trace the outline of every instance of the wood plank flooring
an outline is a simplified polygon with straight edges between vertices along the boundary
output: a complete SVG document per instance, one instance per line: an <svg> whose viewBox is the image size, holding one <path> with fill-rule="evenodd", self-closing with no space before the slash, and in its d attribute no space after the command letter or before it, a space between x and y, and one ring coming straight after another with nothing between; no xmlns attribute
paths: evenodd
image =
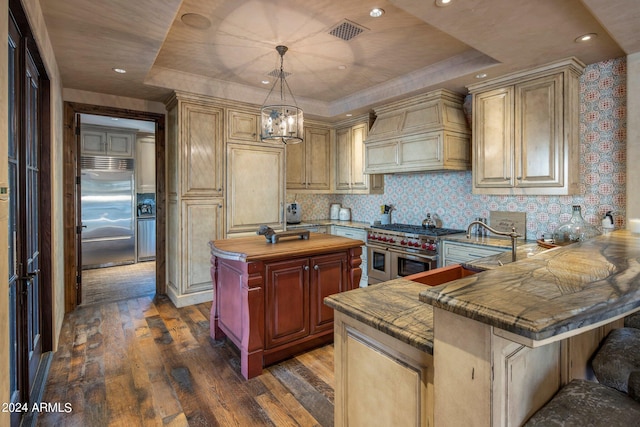
<svg viewBox="0 0 640 427"><path fill-rule="evenodd" d="M154 295L156 290L155 281L156 278L155 273L156 265L155 261L147 261L133 264L118 266L85 270L82 271L82 305L86 305L109 302Z"/></svg>
<svg viewBox="0 0 640 427"><path fill-rule="evenodd" d="M42 401L52 404L59 403L63 409L68 402L72 411L44 412L38 418L38 426L80 426L84 427L125 426L332 426L334 405L333 346L329 345L306 353L267 368L262 375L247 381L241 375L237 349L225 341L212 341L209 336L209 315L211 302L177 309L166 297L153 298L149 296L81 307L66 317L62 329L59 348L54 357Z"/></svg>

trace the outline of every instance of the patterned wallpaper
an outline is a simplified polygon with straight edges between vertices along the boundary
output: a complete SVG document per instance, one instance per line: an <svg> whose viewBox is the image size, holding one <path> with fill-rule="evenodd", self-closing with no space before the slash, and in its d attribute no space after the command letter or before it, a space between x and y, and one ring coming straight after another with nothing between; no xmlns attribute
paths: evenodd
<svg viewBox="0 0 640 427"><path fill-rule="evenodd" d="M537 239L544 232L553 230L570 218L573 204L581 205L584 218L594 225L600 225L600 221L606 211L613 210L616 228L625 228L626 199L626 58L619 58L588 65L580 80L580 161L581 189L580 194L572 196L493 196L472 194L472 181L471 172L450 172L385 176L385 193L381 195L297 195L297 201L302 205L304 220L328 218L330 203L337 203L352 208L352 220L370 222L379 218L379 205L391 204L396 208L392 213L392 222L415 224L420 224L428 212L438 214L443 221L443 226L451 228L464 228L476 217L489 217L489 211L496 210L525 212L527 223L527 239Z"/></svg>

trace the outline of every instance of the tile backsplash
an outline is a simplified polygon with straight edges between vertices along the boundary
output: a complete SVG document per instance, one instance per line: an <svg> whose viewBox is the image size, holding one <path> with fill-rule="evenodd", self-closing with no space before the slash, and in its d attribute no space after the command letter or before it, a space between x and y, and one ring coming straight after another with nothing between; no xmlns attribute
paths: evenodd
<svg viewBox="0 0 640 427"><path fill-rule="evenodd" d="M624 228L626 213L626 58L619 58L588 65L580 80L580 163L581 189L580 194L571 196L496 196L472 194L472 181L471 172L449 172L385 176L385 194L378 195L297 195L297 201L301 204L304 220L328 218L330 203L337 203L352 208L352 220L369 222L378 219L381 204L391 204L396 208L392 213L392 222L417 224L421 223L427 213L437 213L443 221L443 226L450 228L464 228L476 217L488 217L490 211L500 210L526 213L528 239L537 239L543 232L552 231L570 218L573 204L581 205L584 219L597 226L606 211L613 211L616 228Z"/></svg>

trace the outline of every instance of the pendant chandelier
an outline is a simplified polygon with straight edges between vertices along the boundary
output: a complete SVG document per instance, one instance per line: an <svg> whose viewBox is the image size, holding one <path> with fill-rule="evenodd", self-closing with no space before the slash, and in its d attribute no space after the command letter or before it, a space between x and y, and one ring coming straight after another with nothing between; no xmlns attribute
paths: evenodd
<svg viewBox="0 0 640 427"><path fill-rule="evenodd" d="M280 68L278 78L274 83L261 109L261 140L269 142L281 142L285 144L295 144L303 141L303 111L298 107L294 97L286 81L285 74L283 68L283 58L288 49L286 46L278 45L276 49L280 56ZM270 98L278 82L280 86L280 99L271 103ZM288 105L285 96L285 86L293 103Z"/></svg>

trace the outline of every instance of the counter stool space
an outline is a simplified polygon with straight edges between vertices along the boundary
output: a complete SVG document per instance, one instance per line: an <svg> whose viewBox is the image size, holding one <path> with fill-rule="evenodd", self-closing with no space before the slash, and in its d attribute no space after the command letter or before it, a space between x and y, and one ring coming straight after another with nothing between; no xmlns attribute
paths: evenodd
<svg viewBox="0 0 640 427"><path fill-rule="evenodd" d="M559 391L550 402L538 411L525 425L526 427L553 425L576 426L631 426L640 424L640 329L626 328L612 329L593 359L593 369L599 383L582 380L573 380Z"/></svg>

